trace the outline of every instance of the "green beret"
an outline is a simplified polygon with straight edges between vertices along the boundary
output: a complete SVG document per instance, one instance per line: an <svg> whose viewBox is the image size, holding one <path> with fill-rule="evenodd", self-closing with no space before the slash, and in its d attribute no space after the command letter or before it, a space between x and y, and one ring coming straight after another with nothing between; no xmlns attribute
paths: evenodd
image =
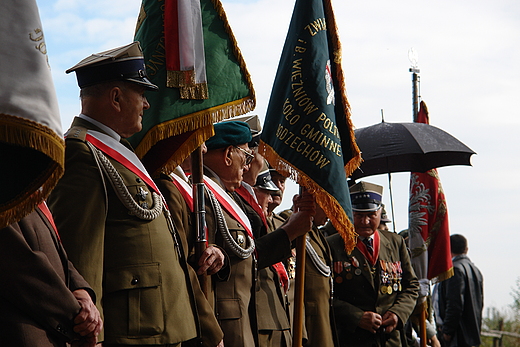
<svg viewBox="0 0 520 347"><path fill-rule="evenodd" d="M240 121L228 121L224 122L216 123L214 126L215 135L205 142L208 150L223 148L227 147L231 145L236 146L250 142L252 138L250 127L247 123Z"/></svg>

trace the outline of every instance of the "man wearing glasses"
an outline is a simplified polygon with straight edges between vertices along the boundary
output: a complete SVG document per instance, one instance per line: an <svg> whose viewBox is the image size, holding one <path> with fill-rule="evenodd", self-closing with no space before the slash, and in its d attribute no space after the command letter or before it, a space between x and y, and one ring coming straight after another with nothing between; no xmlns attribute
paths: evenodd
<svg viewBox="0 0 520 347"><path fill-rule="evenodd" d="M248 145L252 138L250 129L247 123L238 121L228 121L215 124L215 135L206 142L208 150L204 157L205 182L208 193L205 198L206 208L207 240L209 244L215 244L223 248L227 254L229 263L229 274L220 273L215 276L212 288L215 301L215 312L224 334L224 346L258 346L258 338L255 311L254 287L257 269L266 267L278 262L291 254L291 241L311 228L311 217L314 213L314 203L311 195L295 198L296 211L291 219L281 228L261 238L258 243L254 240L252 224L244 211L244 202L236 192L243 179L243 174L254 157Z"/></svg>

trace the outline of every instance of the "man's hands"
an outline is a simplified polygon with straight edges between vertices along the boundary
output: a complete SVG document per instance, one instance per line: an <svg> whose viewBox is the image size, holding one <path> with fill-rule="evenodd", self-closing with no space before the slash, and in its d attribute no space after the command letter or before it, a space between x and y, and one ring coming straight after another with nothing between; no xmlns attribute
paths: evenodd
<svg viewBox="0 0 520 347"><path fill-rule="evenodd" d="M74 326L73 330L83 338L72 342L72 346L77 347L87 347L96 346L97 338L103 326L100 314L87 291L83 289L78 289L73 292L74 295L81 307L80 311L74 319Z"/></svg>
<svg viewBox="0 0 520 347"><path fill-rule="evenodd" d="M384 328L384 332L389 333L396 329L399 320L396 314L392 313L394 312L387 311L383 316L382 321L382 325Z"/></svg>
<svg viewBox="0 0 520 347"><path fill-rule="evenodd" d="M225 257L221 250L217 247L213 246L208 246L204 251L200 258L198 262L199 268L197 271L197 275L203 275L207 270L207 275L212 275L218 272L224 265Z"/></svg>
<svg viewBox="0 0 520 347"><path fill-rule="evenodd" d="M379 328L383 327L383 332L390 333L395 330L399 321L397 315L389 311L388 311L382 316L375 312L365 311L358 325L361 328L369 331L375 334Z"/></svg>
<svg viewBox="0 0 520 347"><path fill-rule="evenodd" d="M376 332L380 327L382 323L382 317L378 314L374 312L366 311L363 315L358 325L361 328L369 331L375 334Z"/></svg>
<svg viewBox="0 0 520 347"><path fill-rule="evenodd" d="M316 211L316 206L313 195L304 190L302 195L296 195L293 199L294 212L283 226L282 228L286 231L290 241L291 241L311 230L312 226L313 217Z"/></svg>

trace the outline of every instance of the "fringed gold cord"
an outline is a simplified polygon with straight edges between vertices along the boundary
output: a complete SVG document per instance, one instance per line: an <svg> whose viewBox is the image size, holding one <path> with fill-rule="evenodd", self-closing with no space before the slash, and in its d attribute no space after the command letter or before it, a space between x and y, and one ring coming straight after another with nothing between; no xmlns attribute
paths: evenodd
<svg viewBox="0 0 520 347"><path fill-rule="evenodd" d="M351 109L346 94L346 90L343 72L341 62L341 44L338 37L337 30L337 26L331 2L331 0L324 0L324 8L328 30L330 36L332 48L332 53L334 57L334 63L336 75L335 75L338 85L338 89L340 96L340 100L342 104L344 111L346 122L350 130L350 146L353 157L345 166L345 171L348 178L360 165L362 161L360 151L355 140L354 128L351 119Z"/></svg>
<svg viewBox="0 0 520 347"><path fill-rule="evenodd" d="M233 52L238 62L248 86L250 92L250 96L253 101L253 110L256 105L256 100L255 91L252 82L251 77L248 71L246 66L245 61L237 44L237 42L227 19L227 17L220 0L212 0L213 5L216 11L223 23L225 30L228 35L233 47Z"/></svg>
<svg viewBox="0 0 520 347"><path fill-rule="evenodd" d="M438 275L431 280L433 284L443 281L450 278L454 275L454 271L453 267L452 267L445 272L444 272Z"/></svg>
<svg viewBox="0 0 520 347"><path fill-rule="evenodd" d="M52 160L50 165L46 168L33 168L42 172L33 182L28 182L27 184L14 199L0 206L0 229L19 220L29 213L48 196L63 174L64 168L64 140L57 135L53 130L39 123L20 117L0 113L0 140L6 143L36 150L47 156Z"/></svg>
<svg viewBox="0 0 520 347"><path fill-rule="evenodd" d="M357 237L353 226L345 212L339 213L337 211L343 211L343 207L339 204L337 200L306 174L288 163L276 153L274 149L261 140L259 151L276 170L283 175L292 179L305 188L310 192L314 194L317 201L324 211L344 241L345 246L345 250L349 253L353 250L356 245Z"/></svg>
<svg viewBox="0 0 520 347"><path fill-rule="evenodd" d="M200 83L192 86L188 86L180 87L179 92L180 90L180 95L181 99L196 100L204 100L209 98L208 93L208 88L207 83Z"/></svg>
<svg viewBox="0 0 520 347"><path fill-rule="evenodd" d="M156 172L152 174L155 178L161 172L169 173L173 172L175 168L183 162L195 149L199 147L209 138L214 135L213 125L202 128L193 133L172 155L164 166L156 170Z"/></svg>
<svg viewBox="0 0 520 347"><path fill-rule="evenodd" d="M64 140L60 137L51 129L39 123L20 117L0 113L0 141L34 149L43 153L59 164L63 169L64 165L64 149L65 147Z"/></svg>
<svg viewBox="0 0 520 347"><path fill-rule="evenodd" d="M180 88L185 87L192 86L196 84L195 79L195 70L175 71L167 70L166 82L166 86L172 88Z"/></svg>
<svg viewBox="0 0 520 347"><path fill-rule="evenodd" d="M253 110L255 105L253 101L249 96L241 99L203 110L155 125L155 126L148 131L139 144L136 149L136 153L139 158L143 158L153 145L164 139L181 134L188 131L193 131L211 125L216 122L229 118L244 114Z"/></svg>

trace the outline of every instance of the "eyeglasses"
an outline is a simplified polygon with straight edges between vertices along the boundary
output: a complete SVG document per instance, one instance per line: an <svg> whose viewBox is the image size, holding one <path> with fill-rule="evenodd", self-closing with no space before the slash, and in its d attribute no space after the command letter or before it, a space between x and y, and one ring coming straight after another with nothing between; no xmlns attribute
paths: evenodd
<svg viewBox="0 0 520 347"><path fill-rule="evenodd" d="M253 160L255 156L249 152L242 148L237 146L233 146L243 152L246 158L245 165L250 165Z"/></svg>

